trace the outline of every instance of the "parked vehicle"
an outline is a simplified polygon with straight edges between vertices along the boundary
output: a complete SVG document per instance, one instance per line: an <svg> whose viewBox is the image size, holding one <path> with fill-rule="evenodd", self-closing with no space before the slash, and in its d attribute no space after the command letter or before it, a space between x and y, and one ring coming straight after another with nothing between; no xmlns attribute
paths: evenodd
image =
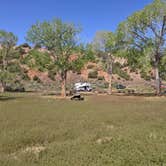
<svg viewBox="0 0 166 166"><path fill-rule="evenodd" d="M117 84L116 87L116 89L125 89L127 87L121 84Z"/></svg>
<svg viewBox="0 0 166 166"><path fill-rule="evenodd" d="M74 90L77 91L88 91L88 92L92 91L92 87L90 83L84 82L78 82L80 83L75 83L74 86Z"/></svg>

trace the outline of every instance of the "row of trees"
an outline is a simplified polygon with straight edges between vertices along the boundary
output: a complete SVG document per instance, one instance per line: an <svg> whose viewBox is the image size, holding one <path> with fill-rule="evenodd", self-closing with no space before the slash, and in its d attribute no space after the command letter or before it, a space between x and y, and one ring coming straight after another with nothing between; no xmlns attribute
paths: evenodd
<svg viewBox="0 0 166 166"><path fill-rule="evenodd" d="M107 62L107 68L108 72L112 75L113 60L115 56L120 56L124 57L128 60L128 64L132 67L139 68L145 68L150 67L155 70L156 90L156 94L160 95L161 91L161 78L164 74L166 68L165 64L166 46L166 1L162 0L154 0L153 3L147 6L142 10L135 13L127 18L124 22L120 23L115 33L107 32L102 32L98 33L94 41L94 46L97 52L105 54L105 59ZM111 76L109 81L111 82Z"/></svg>
<svg viewBox="0 0 166 166"><path fill-rule="evenodd" d="M50 21L39 22L32 26L28 32L26 38L29 42L33 44L47 49L49 52L48 56L50 57L49 67L54 70L58 73L61 79L61 94L64 98L66 95L66 86L67 72L72 70L79 71L84 65L88 61L93 59L93 54L91 50L91 46L87 44L87 45L80 44L78 39L78 35L80 32L80 28L75 26L74 24L70 24L64 23L59 19L55 19ZM8 67L10 62L16 62L14 56L15 51L14 47L16 46L17 38L13 33L4 31L0 31L0 47L1 45L0 52L0 83L3 89L8 79L15 78L11 73ZM76 57L73 61L71 55L75 54Z"/></svg>
<svg viewBox="0 0 166 166"><path fill-rule="evenodd" d="M163 0L154 0L154 2L146 7L142 10L135 13L126 19L124 22L120 23L117 29L114 33L112 32L101 32L97 33L91 45L84 46L84 45L79 43L78 36L80 32L80 28L73 24L63 23L60 19L56 19L49 21L38 22L31 27L27 33L26 40L32 44L39 45L49 50L50 54L51 54L52 66L58 72L61 77L62 92L62 96L65 97L66 95L66 84L67 72L70 70L80 70L83 66L89 59L94 52L97 55L101 55L105 70L110 74L109 93L111 93L112 78L114 59L114 57L118 56L125 57L128 61L129 65L136 68L143 68L149 66L153 68L155 72L156 88L156 93L159 94L161 93L160 84L161 81L160 76L162 75L161 71L165 71L165 62L163 60L165 55L166 47L165 39L166 41L166 2ZM10 73L8 73L8 65L14 53L13 49L17 41L17 37L11 33L0 31L0 43L1 47L0 52L0 81L3 86L4 81ZM77 58L73 61L71 60L71 56L73 53L77 53Z"/></svg>

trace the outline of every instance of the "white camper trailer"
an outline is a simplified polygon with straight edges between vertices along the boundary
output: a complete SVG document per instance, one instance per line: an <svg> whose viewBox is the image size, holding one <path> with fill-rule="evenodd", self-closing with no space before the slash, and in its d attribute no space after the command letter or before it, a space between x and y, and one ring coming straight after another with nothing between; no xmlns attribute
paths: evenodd
<svg viewBox="0 0 166 166"><path fill-rule="evenodd" d="M74 86L74 90L79 91L89 91L87 92L92 91L92 88L90 83L82 82L78 82L80 83L75 83Z"/></svg>

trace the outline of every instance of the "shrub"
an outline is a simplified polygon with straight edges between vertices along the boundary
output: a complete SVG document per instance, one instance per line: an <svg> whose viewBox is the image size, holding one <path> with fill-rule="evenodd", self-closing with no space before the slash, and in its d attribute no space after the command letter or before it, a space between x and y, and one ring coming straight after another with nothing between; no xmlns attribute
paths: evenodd
<svg viewBox="0 0 166 166"><path fill-rule="evenodd" d="M41 45L39 44L35 44L34 49L40 49L41 47Z"/></svg>
<svg viewBox="0 0 166 166"><path fill-rule="evenodd" d="M118 75L122 78L126 80L130 80L130 75L126 74L128 73L122 70L120 64L119 63L115 63L114 66L113 70L113 74L117 74Z"/></svg>
<svg viewBox="0 0 166 166"><path fill-rule="evenodd" d="M104 89L107 89L109 87L109 83L105 81L102 81L97 83L97 87Z"/></svg>
<svg viewBox="0 0 166 166"><path fill-rule="evenodd" d="M5 91L14 92L25 92L25 89L23 85L19 80L16 80L13 82L8 83L5 87Z"/></svg>
<svg viewBox="0 0 166 166"><path fill-rule="evenodd" d="M141 78L145 79L146 81L150 81L151 80L151 76L146 73L145 71L141 71L140 74L141 74Z"/></svg>
<svg viewBox="0 0 166 166"><path fill-rule="evenodd" d="M18 63L10 63L12 64L8 64L8 69L11 73L15 73L20 72L21 69Z"/></svg>
<svg viewBox="0 0 166 166"><path fill-rule="evenodd" d="M98 73L97 70L96 70L89 72L88 77L88 78L92 78L93 79L98 77Z"/></svg>
<svg viewBox="0 0 166 166"><path fill-rule="evenodd" d="M27 81L30 80L30 79L27 73L23 73L21 76L22 79Z"/></svg>
<svg viewBox="0 0 166 166"><path fill-rule="evenodd" d="M117 70L113 70L115 71L112 73L117 74L122 78L126 80L130 80L130 75L126 74L128 73L120 69L115 69ZM118 77L118 79L119 79L119 78Z"/></svg>
<svg viewBox="0 0 166 166"><path fill-rule="evenodd" d="M104 82L104 88L108 89L107 88L109 87L109 83L108 82Z"/></svg>
<svg viewBox="0 0 166 166"><path fill-rule="evenodd" d="M98 76L98 80L105 80L104 76Z"/></svg>
<svg viewBox="0 0 166 166"><path fill-rule="evenodd" d="M120 71L119 76L125 79L126 80L130 80L130 75L129 75L125 72L121 70L121 73Z"/></svg>
<svg viewBox="0 0 166 166"><path fill-rule="evenodd" d="M31 47L27 44L29 43L24 43L18 47L22 47L31 49Z"/></svg>
<svg viewBox="0 0 166 166"><path fill-rule="evenodd" d="M52 80L55 81L55 78L56 72L52 70L51 69L48 73L48 77Z"/></svg>
<svg viewBox="0 0 166 166"><path fill-rule="evenodd" d="M121 69L122 67L123 69L123 65L120 64L122 63L117 62L114 63L114 68L116 68L116 67Z"/></svg>
<svg viewBox="0 0 166 166"><path fill-rule="evenodd" d="M136 69L133 67L131 67L130 72L136 72Z"/></svg>
<svg viewBox="0 0 166 166"><path fill-rule="evenodd" d="M38 76L34 76L33 79L35 81L39 83L41 83L42 82Z"/></svg>
<svg viewBox="0 0 166 166"><path fill-rule="evenodd" d="M28 65L28 66L32 68L36 68L41 71L46 71L44 70L48 69L49 65L50 65L51 61L50 55L48 53L44 53L36 50L31 50L33 51L30 51L28 55L24 58L23 63Z"/></svg>
<svg viewBox="0 0 166 166"><path fill-rule="evenodd" d="M21 55L26 53L25 49L21 48L23 47L18 47L18 51Z"/></svg>
<svg viewBox="0 0 166 166"><path fill-rule="evenodd" d="M94 65L93 64L89 64L87 67L87 69L93 69L94 67Z"/></svg>

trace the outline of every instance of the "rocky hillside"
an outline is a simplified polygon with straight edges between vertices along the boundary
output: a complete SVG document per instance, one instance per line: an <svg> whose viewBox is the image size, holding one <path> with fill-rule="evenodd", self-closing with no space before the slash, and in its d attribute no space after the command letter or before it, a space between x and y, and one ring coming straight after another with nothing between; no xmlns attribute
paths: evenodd
<svg viewBox="0 0 166 166"><path fill-rule="evenodd" d="M145 78L139 70L133 71L132 71L130 67L126 65L127 63L126 59L121 58L117 58L116 60L115 58L115 63L113 71L113 84L119 83L129 87L141 89L146 89L146 88L150 89L154 84L154 80L149 77ZM109 79L109 75L104 70L101 64L92 62L88 62L80 72L71 72L73 71L68 72L68 75L67 80L69 88L71 87L73 83L81 81L87 81L92 83L97 88L102 89L107 88ZM43 71L40 69L36 68L31 65L23 64L22 66L26 71L26 73L28 78L31 82L35 81L39 83L41 83L45 85L55 85L59 86L60 78L57 74L53 72L51 73L47 71ZM15 49L20 49L22 57L24 60L29 56L29 52L33 50L28 45L24 45ZM37 51L42 53L46 53L50 53L45 49L38 48ZM149 76L153 77L153 72L152 72L148 74L151 75ZM33 64L35 60L36 59L32 59L31 62Z"/></svg>

